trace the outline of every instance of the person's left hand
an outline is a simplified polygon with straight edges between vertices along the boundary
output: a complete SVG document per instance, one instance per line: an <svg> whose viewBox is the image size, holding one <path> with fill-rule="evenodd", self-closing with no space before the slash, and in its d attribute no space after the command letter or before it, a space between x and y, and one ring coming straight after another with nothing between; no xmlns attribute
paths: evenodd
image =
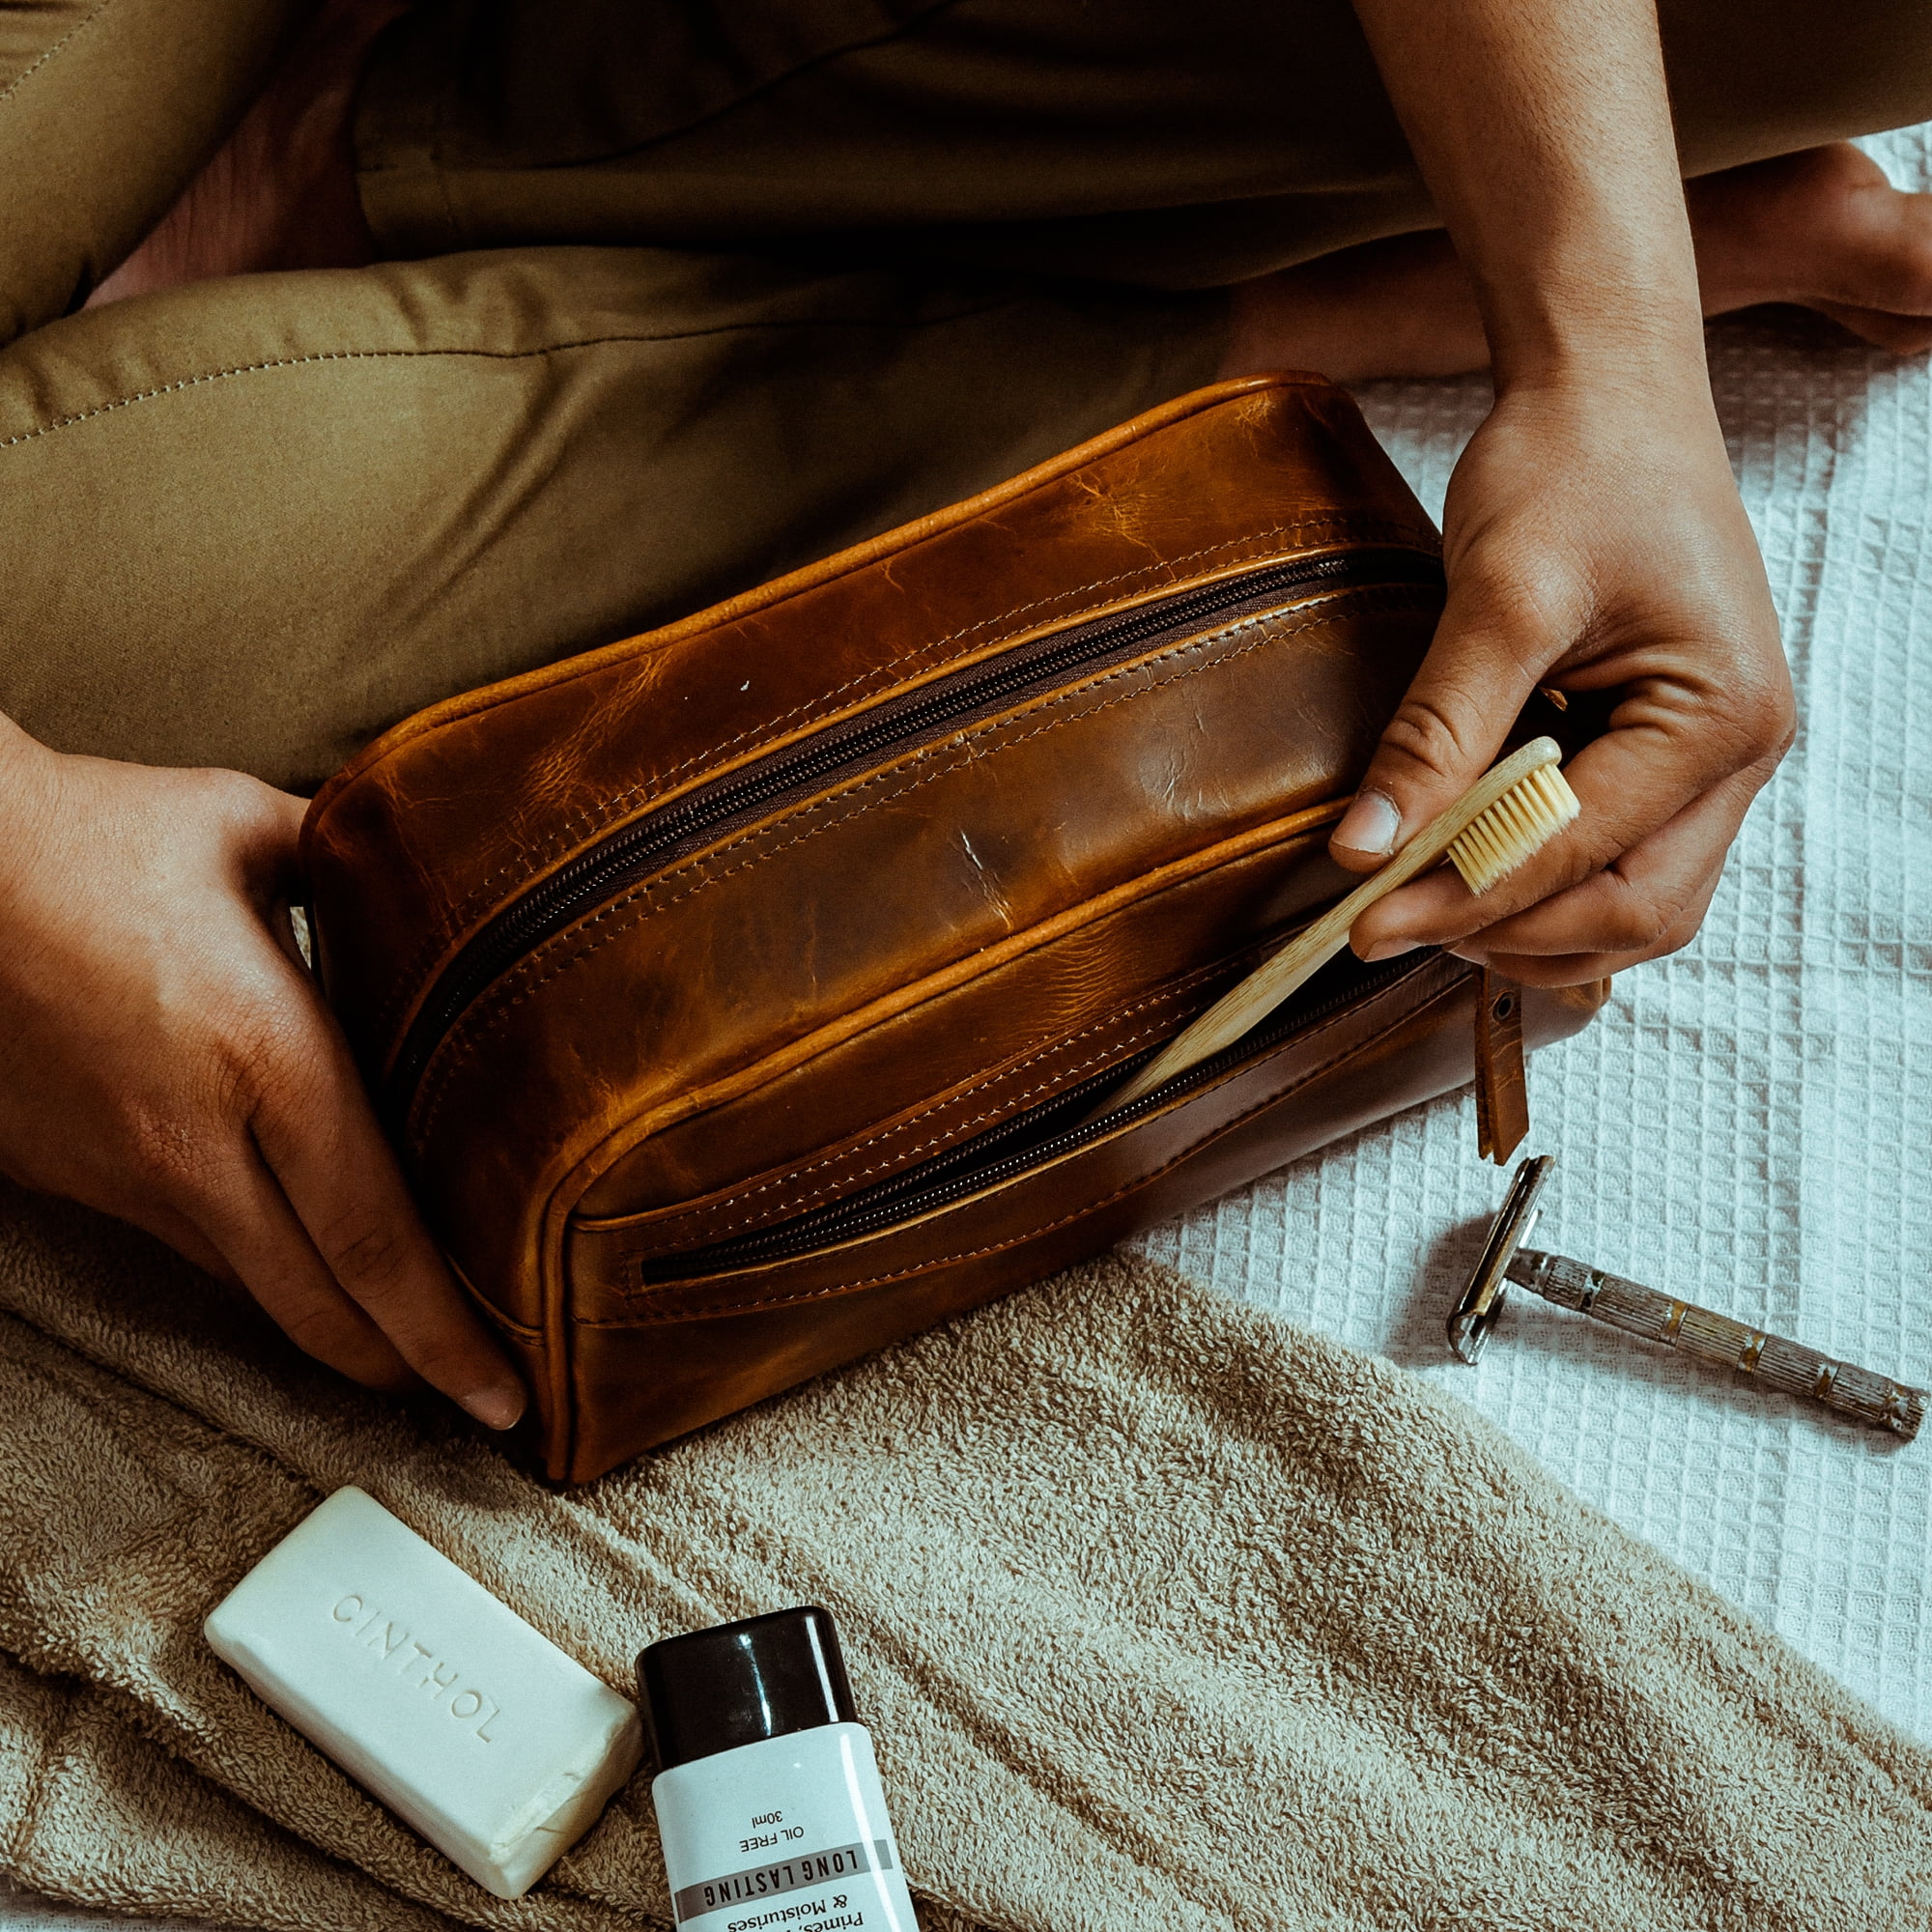
<svg viewBox="0 0 1932 1932"><path fill-rule="evenodd" d="M0 718L0 1170L26 1186L58 1193L142 1226L213 1275L241 1283L301 1349L363 1383L391 1390L437 1387L493 1429L511 1426L526 1402L516 1371L420 1222L334 1019L297 959L285 916L304 802L236 772L156 769L53 752Z"/></svg>

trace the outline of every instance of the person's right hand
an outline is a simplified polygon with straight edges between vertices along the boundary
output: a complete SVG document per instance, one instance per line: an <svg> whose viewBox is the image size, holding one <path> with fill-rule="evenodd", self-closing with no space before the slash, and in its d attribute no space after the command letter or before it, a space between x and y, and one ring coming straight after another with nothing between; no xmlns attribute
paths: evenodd
<svg viewBox="0 0 1932 1932"><path fill-rule="evenodd" d="M1458 463L1443 515L1448 598L1430 651L1330 846L1341 864L1370 869L1476 781L1535 686L1592 694L1608 724L1569 767L1582 816L1481 896L1450 873L1418 878L1367 911L1350 937L1364 958L1433 942L1545 985L1587 980L1682 946L1697 928L1738 825L1793 734L1794 703L1766 577L1730 469L1707 377L1697 254L1685 200L1655 0L1355 0L1355 12L1467 279L1490 353L1496 405Z"/></svg>
<svg viewBox="0 0 1932 1932"><path fill-rule="evenodd" d="M1332 853L1351 869L1370 870L1472 785L1498 754L1511 724L1539 684L1605 701L1608 726L1565 767L1583 815L1480 897L1445 867L1391 894L1357 921L1351 941L1365 958L1435 943L1530 983L1558 984L1595 980L1684 946L1697 930L1746 810L1792 740L1794 700L1763 564L1732 477L1701 367L1690 367L1672 393L1664 379L1520 386L1502 395L1458 465L1443 516L1449 597L1430 651L1372 760L1356 803L1332 837Z"/></svg>
<svg viewBox="0 0 1932 1932"><path fill-rule="evenodd" d="M526 1406L522 1383L422 1229L333 1020L282 938L303 802L235 772L156 769L55 753L0 719L0 1170L29 1187L61 1194L141 1226L214 1275L242 1284L301 1349L360 1382L395 1391L430 1383L494 1429L510 1427Z"/></svg>

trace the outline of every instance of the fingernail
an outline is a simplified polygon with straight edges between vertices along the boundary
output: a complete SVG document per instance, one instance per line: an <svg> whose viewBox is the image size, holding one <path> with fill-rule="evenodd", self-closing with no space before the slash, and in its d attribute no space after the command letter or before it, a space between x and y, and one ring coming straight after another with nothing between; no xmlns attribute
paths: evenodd
<svg viewBox="0 0 1932 1932"><path fill-rule="evenodd" d="M1332 836L1334 843L1374 856L1384 856L1391 853L1402 823L1400 811L1392 801L1380 791L1367 790L1358 794Z"/></svg>
<svg viewBox="0 0 1932 1932"><path fill-rule="evenodd" d="M474 1391L461 1399L463 1406L476 1419L492 1430L500 1432L511 1428L523 1415L526 1403L526 1392L519 1385L500 1385L497 1387Z"/></svg>
<svg viewBox="0 0 1932 1932"><path fill-rule="evenodd" d="M1372 946L1366 952L1360 955L1365 962L1373 963L1400 956L1417 950L1421 942L1400 939L1390 939Z"/></svg>

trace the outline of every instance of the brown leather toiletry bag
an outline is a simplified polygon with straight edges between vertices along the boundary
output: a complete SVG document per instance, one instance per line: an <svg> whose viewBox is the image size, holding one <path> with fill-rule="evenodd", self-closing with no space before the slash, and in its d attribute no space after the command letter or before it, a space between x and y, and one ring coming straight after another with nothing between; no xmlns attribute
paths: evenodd
<svg viewBox="0 0 1932 1932"><path fill-rule="evenodd" d="M1323 843L1428 641L1442 596L1436 533L1344 393L1316 377L1231 383L1177 401L980 496L681 622L434 707L384 735L316 797L304 838L319 968L440 1242L528 1371L549 1471L581 1481L650 1446L1033 1280L1373 1121L1469 1081L1476 1054L1480 973L1434 951L1365 968L1346 955L1236 1047L1117 1116L1081 1123L1110 1088L1347 883ZM1494 1001L1532 1044L1577 1031L1603 1001L1596 987Z"/></svg>

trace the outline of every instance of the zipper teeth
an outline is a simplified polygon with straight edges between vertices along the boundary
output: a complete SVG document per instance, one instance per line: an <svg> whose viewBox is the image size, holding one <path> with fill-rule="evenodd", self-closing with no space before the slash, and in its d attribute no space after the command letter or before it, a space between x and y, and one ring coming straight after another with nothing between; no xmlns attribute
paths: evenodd
<svg viewBox="0 0 1932 1932"><path fill-rule="evenodd" d="M522 956L576 918L666 862L679 845L704 843L717 827L863 760L1088 661L1135 646L1269 594L1341 579L1352 586L1418 582L1439 576L1439 563L1425 553L1388 547L1279 563L1079 627L1009 658L956 672L878 715L855 721L792 753L781 753L615 832L510 904L458 952L430 991L407 1032L386 1084L387 1110L399 1128L428 1060L469 1006Z"/></svg>
<svg viewBox="0 0 1932 1932"><path fill-rule="evenodd" d="M687 1281L825 1249L946 1207L1018 1176L1154 1111L1188 1090L1201 1086L1353 1001L1382 989L1426 963L1410 958L1357 977L1331 997L1271 1016L1221 1052L1177 1075L1135 1102L1034 1142L982 1167L968 1166L923 1188L907 1184L918 1169L878 1184L883 1197L868 1204L862 1197L832 1204L754 1234L663 1257L658 1273L646 1263L645 1285ZM1024 1139L1023 1122L1059 1109L1072 1110L1110 1087L1122 1085L1161 1047L1154 1045L989 1131L989 1135ZM968 1150L962 1146L937 1161L962 1161Z"/></svg>

